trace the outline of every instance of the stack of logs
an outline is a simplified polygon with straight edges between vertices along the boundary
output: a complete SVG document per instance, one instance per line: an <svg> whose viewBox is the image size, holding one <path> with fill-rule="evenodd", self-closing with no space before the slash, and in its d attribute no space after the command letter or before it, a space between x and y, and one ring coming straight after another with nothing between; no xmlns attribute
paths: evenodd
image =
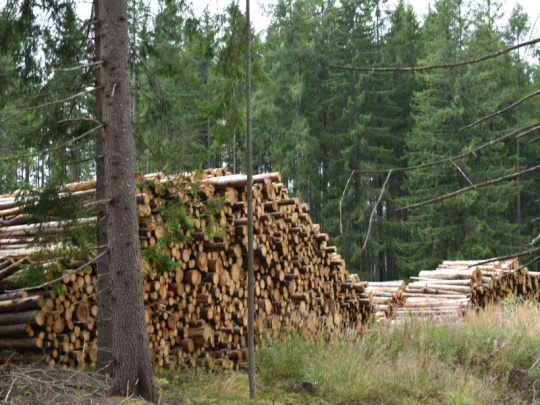
<svg viewBox="0 0 540 405"><path fill-rule="evenodd" d="M401 280L399 281L371 282L370 281L366 291L372 294L373 300L373 304L375 308L375 321L380 321L393 318L397 313L398 309L403 307L405 304L405 282Z"/></svg>
<svg viewBox="0 0 540 405"><path fill-rule="evenodd" d="M475 284L471 294L471 304L475 307L484 307L489 304L513 297L526 300L540 301L540 273L529 271L527 267L520 265L518 259L511 259L503 261L496 261L482 264L477 261L470 261L448 262L442 263L449 268L452 266L476 266L482 273L482 277L481 281Z"/></svg>
<svg viewBox="0 0 540 405"><path fill-rule="evenodd" d="M398 310L398 317L414 315L434 319L446 319L464 316L468 307L484 307L488 304L497 302L510 297L515 297L519 299L540 300L540 274L528 271L527 267L520 267L517 258L504 261L493 261L485 264L479 261L444 261L435 271L421 271L417 277L413 277L414 281L407 285L405 292L406 302L404 308Z"/></svg>
<svg viewBox="0 0 540 405"><path fill-rule="evenodd" d="M140 235L143 259L145 314L151 357L160 365L173 360L183 364L204 364L233 369L246 360L247 320L247 230L246 175L228 175L225 169L213 169L201 174L166 178L161 174L137 176L137 195ZM288 190L280 181L279 172L254 176L255 292L256 329L258 338L294 328L329 332L337 336L350 328L362 333L370 324L372 312L372 295L356 275L349 275L335 247L328 246L328 235L320 232L318 225L312 223L307 205L288 195ZM44 287L9 293L18 288L13 281L27 263L31 263L38 248L27 247L36 233L36 225L30 224L20 202L12 196L0 196L0 341L0 349L11 348L30 352L45 351L48 363L69 366L94 363L97 355L97 280L93 265L80 268L81 263L61 258L42 263L44 272L61 262L67 273L59 279L67 293L59 295ZM64 198L80 197L93 200L95 193L95 181L67 185ZM172 217L179 224L178 216L167 216L163 207L173 204L192 226L174 230L167 222ZM143 254L155 248L174 265L164 270L152 256ZM49 222L43 228L49 237L64 230L61 222ZM95 218L87 218L80 222L92 222Z"/></svg>

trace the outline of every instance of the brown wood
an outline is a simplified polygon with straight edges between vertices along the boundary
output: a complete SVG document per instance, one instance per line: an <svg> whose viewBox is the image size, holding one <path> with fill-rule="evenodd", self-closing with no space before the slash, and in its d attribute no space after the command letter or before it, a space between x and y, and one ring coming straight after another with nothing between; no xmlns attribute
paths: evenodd
<svg viewBox="0 0 540 405"><path fill-rule="evenodd" d="M43 312L39 310L32 310L32 311L9 313L0 314L0 325L26 324L36 325L40 326L44 325L45 321L45 317Z"/></svg>

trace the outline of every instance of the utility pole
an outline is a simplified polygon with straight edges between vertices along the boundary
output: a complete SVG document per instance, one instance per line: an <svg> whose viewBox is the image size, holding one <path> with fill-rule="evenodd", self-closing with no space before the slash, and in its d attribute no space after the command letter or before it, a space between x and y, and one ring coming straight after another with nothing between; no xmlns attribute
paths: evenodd
<svg viewBox="0 0 540 405"><path fill-rule="evenodd" d="M253 239L253 202L252 189L253 185L252 162L251 116L251 34L250 11L250 0L246 0L246 102L246 154L247 176L247 187L248 231L248 358L248 367L250 398L256 400L255 379L254 325L254 254L253 250L254 246Z"/></svg>

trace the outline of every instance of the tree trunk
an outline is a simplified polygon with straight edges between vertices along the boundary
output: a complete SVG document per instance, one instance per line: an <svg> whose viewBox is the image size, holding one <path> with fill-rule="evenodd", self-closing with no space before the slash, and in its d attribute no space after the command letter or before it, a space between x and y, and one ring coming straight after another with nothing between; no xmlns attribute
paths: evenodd
<svg viewBox="0 0 540 405"><path fill-rule="evenodd" d="M98 304L97 327L100 332L98 335L98 351L96 365L98 371L108 375L112 375L112 354L113 342L111 316L110 283L109 276L109 259L108 255L102 255L97 263L98 281ZM96 200L100 201L105 199L106 195L105 186L105 171L103 130L99 129L97 133L96 150ZM106 215L107 211L107 205L103 203L96 206L96 214L98 226L97 243L98 249L97 253L98 255L105 251L108 244ZM100 24L95 24L95 49L96 61L101 60L100 53ZM101 105L102 93L101 89L96 91L96 119L102 122L102 109ZM98 88L102 85L101 73L101 69L96 69L96 87ZM99 14L99 0L94 0L94 12L97 17Z"/></svg>
<svg viewBox="0 0 540 405"><path fill-rule="evenodd" d="M98 19L100 23L99 55L104 62L101 73L102 84L101 101L105 163L106 195L108 200L107 225L109 260L110 272L111 314L113 341L113 383L111 395L141 395L152 402L155 398L155 392L144 315L143 293L136 200L134 193L135 187L133 167L133 136L130 111L129 49L127 0L99 0Z"/></svg>

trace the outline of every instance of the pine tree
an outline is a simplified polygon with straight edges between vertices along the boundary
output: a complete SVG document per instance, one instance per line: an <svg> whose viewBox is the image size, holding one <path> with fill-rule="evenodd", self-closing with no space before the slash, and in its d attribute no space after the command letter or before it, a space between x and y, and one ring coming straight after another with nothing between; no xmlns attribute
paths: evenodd
<svg viewBox="0 0 540 405"><path fill-rule="evenodd" d="M127 1L99 0L97 17L100 22L99 56L106 61L100 75L102 90L98 113L104 125L103 130L105 174L105 193L108 200L107 224L111 307L113 374L113 382L112 393L118 395L140 395L152 402L155 398L153 376L148 349L148 337L145 324L137 214L137 209L133 191L135 187L133 165L134 147L131 121L130 92L129 46L127 12Z"/></svg>
<svg viewBox="0 0 540 405"><path fill-rule="evenodd" d="M412 114L414 121L413 130L406 136L406 152L409 164L413 165L455 155L463 146L460 142L458 131L467 121L464 116L463 97L463 71L455 69L441 69L424 73L420 79L425 89L415 93ZM456 258L463 239L464 227L469 196L462 196L437 205L408 213L405 231L409 232L406 243L401 245L400 265L409 275L420 269L433 268L440 260ZM443 62L453 62L463 59L462 49L466 40L466 20L462 14L463 3L459 0L439 0L434 4L435 9L429 11L422 29L422 57L418 64L428 65ZM438 195L457 188L463 183L463 177L454 167L440 166L430 170L414 171L409 174L404 185L405 191L415 200L422 200L434 195Z"/></svg>

